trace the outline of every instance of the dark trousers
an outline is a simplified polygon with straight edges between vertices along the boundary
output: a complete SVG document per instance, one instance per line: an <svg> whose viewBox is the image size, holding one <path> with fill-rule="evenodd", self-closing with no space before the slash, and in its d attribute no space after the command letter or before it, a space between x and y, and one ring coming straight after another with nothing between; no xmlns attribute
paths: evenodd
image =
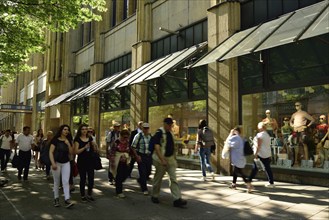
<svg viewBox="0 0 329 220"><path fill-rule="evenodd" d="M136 163L135 157L132 157L130 163L129 162L128 173L128 177L131 177L131 174L134 167L135 161Z"/></svg>
<svg viewBox="0 0 329 220"><path fill-rule="evenodd" d="M119 162L117 169L117 174L115 179L116 193L118 194L122 193L123 187L123 182L127 179L128 175L128 171L129 167L126 163L127 162Z"/></svg>
<svg viewBox="0 0 329 220"><path fill-rule="evenodd" d="M50 170L51 166L49 165L45 165L46 169L45 168L46 176L49 176L50 174Z"/></svg>
<svg viewBox="0 0 329 220"><path fill-rule="evenodd" d="M233 166L233 184L235 184L237 180L238 174L240 174L244 182L247 183L248 181L246 177L243 172L242 168L239 168L235 166Z"/></svg>
<svg viewBox="0 0 329 220"><path fill-rule="evenodd" d="M138 183L140 184L142 192L147 191L147 180L151 170L152 162L152 156L150 155L139 153L138 154L140 157L141 155L141 161L142 162L138 163L139 176Z"/></svg>
<svg viewBox="0 0 329 220"><path fill-rule="evenodd" d="M85 192L86 178L88 175L88 195L91 196L94 185L94 170L93 166L89 165L91 164L87 162L89 161L78 161L78 164L77 162L80 178L80 192L81 196L85 196Z"/></svg>
<svg viewBox="0 0 329 220"><path fill-rule="evenodd" d="M270 184L273 184L274 182L273 178L273 174L270 166L271 160L270 156L269 158L263 158L259 157L259 158L263 163L265 167L265 171L268 178ZM249 181L251 182L252 180L256 175L258 171L258 169L254 161L252 171L249 177Z"/></svg>
<svg viewBox="0 0 329 220"><path fill-rule="evenodd" d="M18 156L19 160L18 173L18 178L22 178L21 177L23 170L24 169L23 179L26 180L28 179L29 168L31 160L31 151L25 151L19 150L19 154Z"/></svg>
<svg viewBox="0 0 329 220"><path fill-rule="evenodd" d="M73 180L73 172L74 162L76 161L72 160L70 162L70 172L69 183L71 187L74 183Z"/></svg>
<svg viewBox="0 0 329 220"><path fill-rule="evenodd" d="M7 166L7 164L9 160L11 152L11 150L1 149L0 148L0 153L1 167L1 171L3 171Z"/></svg>

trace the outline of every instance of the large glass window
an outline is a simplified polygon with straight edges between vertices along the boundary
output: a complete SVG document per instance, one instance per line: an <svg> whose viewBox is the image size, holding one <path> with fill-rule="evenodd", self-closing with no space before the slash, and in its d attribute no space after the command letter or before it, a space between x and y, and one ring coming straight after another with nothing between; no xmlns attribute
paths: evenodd
<svg viewBox="0 0 329 220"><path fill-rule="evenodd" d="M114 90L111 90L105 93L101 93L101 111L104 112L109 111L120 110L129 108L130 104L130 87L125 87L123 88L118 89Z"/></svg>
<svg viewBox="0 0 329 220"><path fill-rule="evenodd" d="M112 60L108 62L104 65L104 71L103 78L105 78L113 75L116 73L126 70L131 67L131 53L130 53L128 54L127 54Z"/></svg>
<svg viewBox="0 0 329 220"><path fill-rule="evenodd" d="M272 163L277 166L298 169L329 169L329 150L324 147L325 140L323 138L328 128L329 90L329 83L323 85L303 87L260 93L250 94L242 96L242 122L244 129L244 135L248 137L255 137L256 131L257 123L271 117L273 124L267 129L272 136L271 146L273 158ZM304 117L309 116L314 119L314 123L309 127L301 130L293 124L288 123L293 114L297 112L298 108L301 108ZM265 114L265 110L270 110L270 114ZM310 119L306 119L306 125L310 123ZM329 138L325 139L329 142ZM301 106L298 105L300 102Z"/></svg>
<svg viewBox="0 0 329 220"><path fill-rule="evenodd" d="M79 74L74 78L74 84L73 89L79 88L83 86L88 85L90 82L90 71L86 71L86 72Z"/></svg>
<svg viewBox="0 0 329 220"><path fill-rule="evenodd" d="M179 157L198 161L200 159L194 155L194 149L197 131L199 120L206 118L206 100L199 100L201 101L186 102L174 104L159 106L149 107L149 120L151 132L153 135L157 129L163 126L163 118L168 117L169 114L173 117L174 121L173 131L176 139L175 143L178 150L177 155Z"/></svg>

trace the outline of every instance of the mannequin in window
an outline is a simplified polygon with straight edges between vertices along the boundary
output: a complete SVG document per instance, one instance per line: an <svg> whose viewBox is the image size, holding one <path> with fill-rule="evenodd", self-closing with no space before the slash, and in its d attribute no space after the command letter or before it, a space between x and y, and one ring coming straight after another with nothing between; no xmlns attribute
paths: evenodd
<svg viewBox="0 0 329 220"><path fill-rule="evenodd" d="M266 128L266 130L270 136L271 137L275 137L277 136L277 132L278 126L277 121L273 118L271 118L271 114L270 110L266 110L265 115L266 113L266 118L261 121L265 124Z"/></svg>
<svg viewBox="0 0 329 220"><path fill-rule="evenodd" d="M328 157L328 150L324 148L324 145L327 139L328 129L329 127L327 123L326 122L326 117L325 115L321 115L319 118L319 123L316 127L316 138L318 141L316 152L319 156L319 166L317 167L323 167L325 159L329 158Z"/></svg>
<svg viewBox="0 0 329 220"><path fill-rule="evenodd" d="M173 120L173 124L172 131L173 132L175 137L178 138L180 138L180 128L177 124L176 120Z"/></svg>
<svg viewBox="0 0 329 220"><path fill-rule="evenodd" d="M302 106L301 102L296 102L295 105L296 111L291 117L290 122L290 126L293 127L294 131L296 133L299 146L303 146L302 151L303 151L300 156L300 159L309 160L308 147L305 142L306 133L306 129L311 126L314 122L314 118L305 111L302 110Z"/></svg>
<svg viewBox="0 0 329 220"><path fill-rule="evenodd" d="M283 121L284 125L281 128L281 134L282 132L284 146L285 146L288 153L288 149L287 145L289 144L288 139L289 141L289 136L292 134L293 130L293 129L289 124L289 118L285 117Z"/></svg>

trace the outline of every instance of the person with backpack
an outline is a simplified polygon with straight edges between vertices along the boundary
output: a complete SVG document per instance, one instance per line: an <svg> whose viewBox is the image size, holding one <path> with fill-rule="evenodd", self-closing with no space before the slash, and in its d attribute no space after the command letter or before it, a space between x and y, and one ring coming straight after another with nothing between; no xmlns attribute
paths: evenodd
<svg viewBox="0 0 329 220"><path fill-rule="evenodd" d="M110 131L106 137L106 154L109 161L108 178L110 185L114 185L114 179L113 175L110 170L110 166L111 166L110 162L110 158L109 156L111 149L115 142L119 137L120 131L120 123L116 122L114 122L113 126L113 130Z"/></svg>
<svg viewBox="0 0 329 220"><path fill-rule="evenodd" d="M246 184L248 193L249 191L250 193L253 187L250 182L246 177L242 169L246 166L245 149L244 151L245 145L245 141L241 136L241 127L239 126L235 126L230 132L229 136L227 138L225 143L228 147L228 151L230 152L231 163L233 167L233 179L232 183L230 187L232 189L236 189L236 183L238 175L239 173Z"/></svg>
<svg viewBox="0 0 329 220"><path fill-rule="evenodd" d="M213 180L215 179L215 175L210 161L211 151L211 146L215 145L213 134L209 127L207 125L207 121L205 120L200 120L198 129L199 128L196 139L195 152L196 153L198 152L198 148L199 148L199 152L201 168L202 173L203 177L203 180L206 181L206 169L207 167L211 175Z"/></svg>
<svg viewBox="0 0 329 220"><path fill-rule="evenodd" d="M171 118L165 118L163 122L163 127L157 130L154 136L152 136L151 141L154 146L154 152L152 156L154 166L156 170L153 181L153 188L151 200L153 203L157 204L160 202L159 197L162 180L166 172L168 174L170 183L169 185L170 187L171 193L174 199L173 204L174 207L182 207L187 205L187 201L181 198L181 193L176 176L176 171L177 165L175 148L174 141L174 134L172 133L173 119ZM152 146L149 147L152 148Z"/></svg>
<svg viewBox="0 0 329 220"><path fill-rule="evenodd" d="M50 174L51 162L49 158L49 150L51 141L53 137L53 133L52 131L48 131L46 135L46 139L43 140L40 146L40 162L42 166L45 166L46 178L48 181L50 178Z"/></svg>
<svg viewBox="0 0 329 220"><path fill-rule="evenodd" d="M149 148L149 144L151 139L151 135L149 132L149 127L150 127L148 123L144 123L140 126L142 127L142 132L136 134L132 142L131 147L135 149L137 154L140 158L141 162L139 163L138 164L139 177L137 180L141 187L141 189L144 195L148 195L147 181L148 177L151 172L152 162L152 156L151 152Z"/></svg>

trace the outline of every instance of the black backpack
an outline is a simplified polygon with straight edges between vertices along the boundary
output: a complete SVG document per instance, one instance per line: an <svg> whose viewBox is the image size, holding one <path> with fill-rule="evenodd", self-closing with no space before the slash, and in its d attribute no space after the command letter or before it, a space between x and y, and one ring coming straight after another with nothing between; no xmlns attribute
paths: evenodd
<svg viewBox="0 0 329 220"><path fill-rule="evenodd" d="M244 155L247 156L252 155L253 154L253 150L248 140L243 140L245 141L244 144Z"/></svg>

